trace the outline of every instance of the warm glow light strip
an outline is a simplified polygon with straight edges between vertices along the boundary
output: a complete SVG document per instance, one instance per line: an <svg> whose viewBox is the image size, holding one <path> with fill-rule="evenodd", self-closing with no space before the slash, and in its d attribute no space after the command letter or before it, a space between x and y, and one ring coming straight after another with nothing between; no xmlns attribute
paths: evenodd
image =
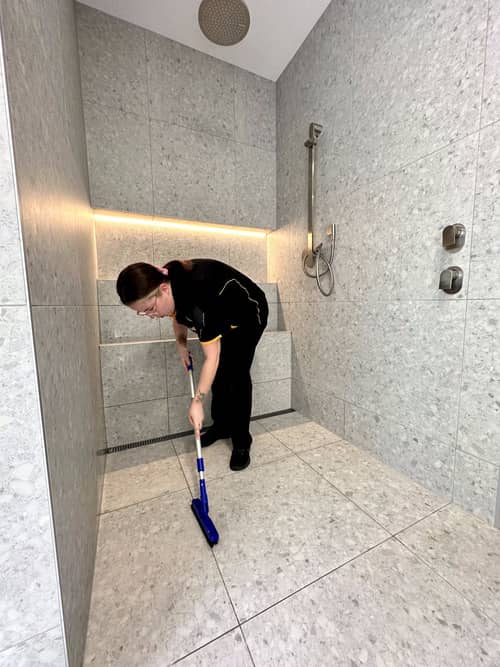
<svg viewBox="0 0 500 667"><path fill-rule="evenodd" d="M246 236L256 238L265 238L271 230L247 228L240 228L236 226L223 225L212 223L201 223L167 218L147 217L130 214L114 212L110 212L101 210L94 210L94 217L96 221L104 222L147 225L166 228L178 229L184 231L190 231L214 233L230 235Z"/></svg>

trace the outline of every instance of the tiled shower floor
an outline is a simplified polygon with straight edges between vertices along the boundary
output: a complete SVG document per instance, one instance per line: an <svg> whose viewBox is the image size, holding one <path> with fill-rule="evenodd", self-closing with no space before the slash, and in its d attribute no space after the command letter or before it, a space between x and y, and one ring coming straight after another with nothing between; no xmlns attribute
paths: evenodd
<svg viewBox="0 0 500 667"><path fill-rule="evenodd" d="M253 422L252 466L236 474L228 470L229 444L223 441L204 450L212 517L222 538L213 550L208 547L190 510L191 489L195 490L194 440L190 437L108 456L85 665L158 667L169 665L231 666L417 666L500 665L500 533L297 413Z"/></svg>

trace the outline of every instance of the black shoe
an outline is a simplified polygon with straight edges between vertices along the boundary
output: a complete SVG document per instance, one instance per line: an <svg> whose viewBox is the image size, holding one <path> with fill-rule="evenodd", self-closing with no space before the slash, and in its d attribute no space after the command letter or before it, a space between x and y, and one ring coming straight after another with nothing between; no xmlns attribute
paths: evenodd
<svg viewBox="0 0 500 667"><path fill-rule="evenodd" d="M240 471L246 468L250 464L250 460L249 449L233 449L230 461L230 469L234 471Z"/></svg>
<svg viewBox="0 0 500 667"><path fill-rule="evenodd" d="M211 445L217 441L221 439L228 438L230 435L225 435L220 433L217 429L212 426L202 433L200 439L202 447L207 447Z"/></svg>

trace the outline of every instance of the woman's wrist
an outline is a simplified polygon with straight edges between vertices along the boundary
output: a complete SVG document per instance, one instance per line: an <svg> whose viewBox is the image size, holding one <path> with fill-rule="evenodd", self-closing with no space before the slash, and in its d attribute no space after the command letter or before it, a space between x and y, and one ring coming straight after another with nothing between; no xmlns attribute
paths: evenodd
<svg viewBox="0 0 500 667"><path fill-rule="evenodd" d="M206 396L206 393L203 392L198 389L195 394L194 398L193 399L192 398L193 402L197 402L203 404L203 402Z"/></svg>

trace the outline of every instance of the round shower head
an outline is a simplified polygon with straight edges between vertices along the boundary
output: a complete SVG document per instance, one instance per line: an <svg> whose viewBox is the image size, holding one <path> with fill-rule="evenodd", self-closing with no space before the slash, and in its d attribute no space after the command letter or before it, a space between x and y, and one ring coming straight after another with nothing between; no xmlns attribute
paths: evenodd
<svg viewBox="0 0 500 667"><path fill-rule="evenodd" d="M203 33L209 40L218 45L227 46L236 44L242 40L248 32L250 24L250 16L248 8L243 0L202 0L199 8L198 15L199 24Z"/></svg>

